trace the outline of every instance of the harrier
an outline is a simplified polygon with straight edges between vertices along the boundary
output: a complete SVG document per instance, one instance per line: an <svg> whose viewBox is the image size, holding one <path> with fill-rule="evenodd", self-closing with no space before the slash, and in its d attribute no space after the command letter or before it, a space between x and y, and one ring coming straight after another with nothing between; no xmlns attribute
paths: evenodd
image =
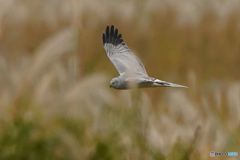
<svg viewBox="0 0 240 160"><path fill-rule="evenodd" d="M102 38L103 46L106 51L106 54L117 70L119 72L120 76L113 78L110 82L110 87L117 89L128 89L133 88L133 86L137 88L160 87L179 87L188 88L188 87L160 80L155 78L149 77L147 73L143 64L142 63L136 56L128 47L125 43L122 38L122 34L118 34L118 28L114 29L114 27L112 24L111 28L107 25L106 32L102 34Z"/></svg>

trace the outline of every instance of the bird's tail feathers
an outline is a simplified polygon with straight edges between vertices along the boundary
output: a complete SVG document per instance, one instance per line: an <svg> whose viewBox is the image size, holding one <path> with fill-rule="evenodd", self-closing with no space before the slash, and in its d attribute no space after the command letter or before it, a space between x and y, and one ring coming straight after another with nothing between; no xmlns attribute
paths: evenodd
<svg viewBox="0 0 240 160"><path fill-rule="evenodd" d="M185 88L189 88L187 87L182 85L176 84L169 82L163 81L156 79L153 81L153 86L156 87L176 87Z"/></svg>

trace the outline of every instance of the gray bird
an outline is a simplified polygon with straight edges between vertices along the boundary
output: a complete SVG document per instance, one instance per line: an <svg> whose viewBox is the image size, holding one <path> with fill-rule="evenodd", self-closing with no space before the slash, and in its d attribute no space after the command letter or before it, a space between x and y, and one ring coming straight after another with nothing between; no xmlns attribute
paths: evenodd
<svg viewBox="0 0 240 160"><path fill-rule="evenodd" d="M103 46L106 51L106 54L117 70L119 72L120 76L113 78L110 82L110 87L112 87L116 89L129 89L134 87L137 88L158 87L179 87L188 88L188 87L160 80L155 78L149 77L147 73L146 72L144 65L142 63L136 56L128 47L125 43L122 38L122 34L118 34L118 28L114 29L114 27L112 24L111 29L107 25L106 32L102 34L102 38Z"/></svg>

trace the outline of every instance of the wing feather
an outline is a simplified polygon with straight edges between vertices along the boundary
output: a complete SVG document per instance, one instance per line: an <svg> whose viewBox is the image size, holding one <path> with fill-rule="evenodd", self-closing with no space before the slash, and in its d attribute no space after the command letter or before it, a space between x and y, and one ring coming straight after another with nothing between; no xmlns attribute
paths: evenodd
<svg viewBox="0 0 240 160"><path fill-rule="evenodd" d="M141 61L139 60L135 54L131 52L131 51L125 43L122 38L122 34L118 34L118 29L114 29L114 27L112 24L111 28L108 26L107 25L106 31L102 36L102 40L104 48L106 51L108 57L115 67L119 73L120 75L130 72L128 73L135 74L139 74L144 76L148 76L146 72L145 68Z"/></svg>

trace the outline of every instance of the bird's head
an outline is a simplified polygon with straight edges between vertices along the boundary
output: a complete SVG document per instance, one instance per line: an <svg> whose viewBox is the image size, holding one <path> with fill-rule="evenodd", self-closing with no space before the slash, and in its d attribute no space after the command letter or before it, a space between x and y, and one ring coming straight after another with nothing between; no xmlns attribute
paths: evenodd
<svg viewBox="0 0 240 160"><path fill-rule="evenodd" d="M117 89L118 88L120 84L118 79L117 78L113 78L110 82L110 89L111 87Z"/></svg>

